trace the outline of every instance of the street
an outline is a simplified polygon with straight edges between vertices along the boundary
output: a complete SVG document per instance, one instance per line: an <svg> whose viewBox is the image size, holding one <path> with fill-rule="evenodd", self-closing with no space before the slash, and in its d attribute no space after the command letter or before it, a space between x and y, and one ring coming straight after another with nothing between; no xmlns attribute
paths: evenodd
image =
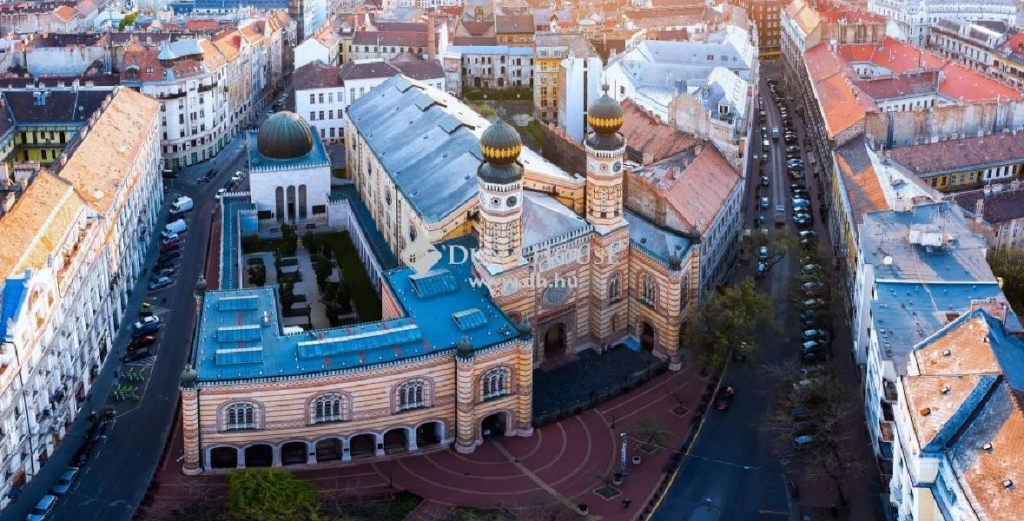
<svg viewBox="0 0 1024 521"><path fill-rule="evenodd" d="M172 428L178 400L179 377L189 355L195 318L195 285L204 268L211 221L218 207L215 192L226 185L236 170L247 171L243 133L232 140L214 160L184 169L177 179L164 181L171 189L165 197L159 229L167 222L168 205L181 194L194 199L194 209L186 220L188 228L182 248L174 284L162 290L147 293L148 275L141 277L131 297L125 319L112 351L91 389L91 410L102 411L115 384L126 384L125 367L120 360L131 337L131 327L144 300L151 302L162 323L155 357L142 363L131 364L133 369L148 364L152 365L148 380L139 384L138 401L118 403L117 415L65 497L61 498L48 519L83 521L118 521L130 519L146 491ZM2 520L24 520L31 508L47 492L67 466L85 438L90 425L89 411L83 409L67 435L41 472L27 484L19 497L3 512ZM159 233L155 233L145 266L151 269L158 255ZM196 184L196 180L212 168L218 168L218 174L206 184Z"/></svg>
<svg viewBox="0 0 1024 521"><path fill-rule="evenodd" d="M722 381L736 388L736 398L730 409L723 411L710 407L696 440L651 519L655 521L704 520L738 520L787 519L799 509L788 490L794 469L785 467L786 460L773 452L770 439L759 431L758 418L773 407L775 382L771 382L760 368L764 364L793 361L797 354L796 344L801 333L797 307L791 303L792 279L798 275L800 250L790 251L757 282L758 289L769 296L781 334L766 334L760 344L757 356L744 362L731 362ZM794 182L786 172L785 142L771 137L773 126L783 130L782 118L765 82L770 75L765 73L759 90L763 96L767 120L763 125L767 128L771 151L762 165L756 157L748 174L744 227L760 234L758 220L763 214L768 231L774 230L773 213L776 203L786 206L786 233L796 234L798 229L793 223L790 201L790 184ZM813 226L799 229L814 230L819 234L819 251L828 254L827 232L818 212L819 186L812 173L806 173L804 183L811 194ZM753 275L756 262L752 252L747 252L747 261L736 272L731 283L736 284ZM759 157L762 153L761 124L755 123L755 140L750 149ZM799 139L797 144L803 149L804 137L802 119L791 113ZM759 208L760 197L768 197L771 201L767 209ZM760 175L769 176L769 187L760 186ZM848 359L841 357L831 363L849 363Z"/></svg>

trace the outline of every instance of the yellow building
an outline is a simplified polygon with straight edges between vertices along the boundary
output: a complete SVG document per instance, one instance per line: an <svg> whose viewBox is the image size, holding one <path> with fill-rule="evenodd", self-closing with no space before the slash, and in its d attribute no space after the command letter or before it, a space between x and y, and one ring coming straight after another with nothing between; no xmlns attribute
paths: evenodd
<svg viewBox="0 0 1024 521"><path fill-rule="evenodd" d="M45 166L51 164L59 157L65 146L73 141L79 131L100 108L104 100L109 96L111 89L103 88L82 87L73 89L5 89L0 100L0 155L10 168L14 163L29 162Z"/></svg>
<svg viewBox="0 0 1024 521"><path fill-rule="evenodd" d="M892 149L886 154L895 167L920 178L933 187L943 192L955 192L977 188L994 183L1009 182L1019 178L1024 170L1024 133L1003 132L993 135L941 141Z"/></svg>
<svg viewBox="0 0 1024 521"><path fill-rule="evenodd" d="M564 88L565 74L561 66L562 61L571 55L577 58L584 58L597 55L596 51L584 35L576 33L537 33L535 39L533 75L534 104L535 116L544 121L554 121L558 118L560 93Z"/></svg>

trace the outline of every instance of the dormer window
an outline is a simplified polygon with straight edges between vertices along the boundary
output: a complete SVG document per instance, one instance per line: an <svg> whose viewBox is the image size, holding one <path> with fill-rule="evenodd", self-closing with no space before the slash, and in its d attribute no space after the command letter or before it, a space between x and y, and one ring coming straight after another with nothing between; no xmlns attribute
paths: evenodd
<svg viewBox="0 0 1024 521"><path fill-rule="evenodd" d="M730 112L730 108L728 105L724 104L719 104L718 109L719 115L722 116L727 116Z"/></svg>

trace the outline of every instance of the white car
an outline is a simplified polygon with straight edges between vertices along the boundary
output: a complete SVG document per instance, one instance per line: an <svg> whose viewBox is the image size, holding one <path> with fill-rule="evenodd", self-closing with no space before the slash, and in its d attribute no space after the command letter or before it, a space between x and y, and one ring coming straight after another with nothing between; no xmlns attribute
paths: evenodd
<svg viewBox="0 0 1024 521"><path fill-rule="evenodd" d="M227 189L225 188L220 188L222 189L218 189L216 193L215 198L219 200L222 199L222 198L227 191Z"/></svg>
<svg viewBox="0 0 1024 521"><path fill-rule="evenodd" d="M143 317L133 325L138 330L140 330L147 326L151 324L159 324L159 317L152 315Z"/></svg>
<svg viewBox="0 0 1024 521"><path fill-rule="evenodd" d="M244 175L242 171L236 171L236 173L232 176L231 181L232 182L236 182L240 180L244 177Z"/></svg>

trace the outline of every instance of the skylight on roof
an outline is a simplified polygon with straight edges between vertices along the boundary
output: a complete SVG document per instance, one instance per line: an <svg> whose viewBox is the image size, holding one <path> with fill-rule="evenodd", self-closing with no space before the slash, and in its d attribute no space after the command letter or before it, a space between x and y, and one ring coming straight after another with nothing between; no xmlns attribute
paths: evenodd
<svg viewBox="0 0 1024 521"><path fill-rule="evenodd" d="M256 325L243 325L218 328L216 334L217 342L223 343L234 342L242 342L258 340L261 338L260 326Z"/></svg>
<svg viewBox="0 0 1024 521"><path fill-rule="evenodd" d="M483 312L477 308L473 308L453 313L451 316L461 331L468 331L480 328L487 324L487 319Z"/></svg>
<svg viewBox="0 0 1024 521"><path fill-rule="evenodd" d="M218 310L223 311L230 311L253 310L258 309L259 299L257 296L240 296L238 297L229 297L221 298L217 304Z"/></svg>
<svg viewBox="0 0 1024 521"><path fill-rule="evenodd" d="M413 289L420 298L426 299L445 294L449 294L458 291L458 286L454 277L449 271L445 269L439 270L432 270L422 274L415 274L410 276L409 279Z"/></svg>
<svg viewBox="0 0 1024 521"><path fill-rule="evenodd" d="M389 346L397 346L419 341L423 338L421 330L413 324L385 329L383 324L379 324L381 328L367 332L351 335L300 342L297 345L297 355L301 358L314 358L368 350Z"/></svg>
<svg viewBox="0 0 1024 521"><path fill-rule="evenodd" d="M263 359L263 350L262 346L256 346L252 347L218 349L215 352L215 365L234 365L245 364L262 363Z"/></svg>

